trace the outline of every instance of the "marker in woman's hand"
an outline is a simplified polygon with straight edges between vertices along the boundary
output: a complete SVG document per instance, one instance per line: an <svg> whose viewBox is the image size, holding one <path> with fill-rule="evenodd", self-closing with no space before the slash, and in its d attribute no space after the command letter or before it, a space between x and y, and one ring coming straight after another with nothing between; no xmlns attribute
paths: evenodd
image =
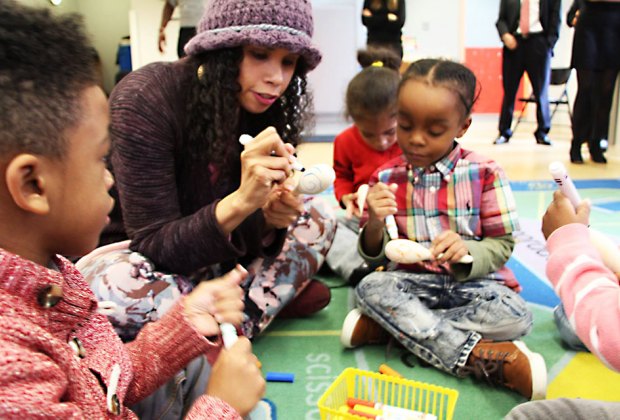
<svg viewBox="0 0 620 420"><path fill-rule="evenodd" d="M301 164L295 155L291 155L292 162L291 165L293 169L298 171L303 172L305 171L305 167ZM254 137L251 136L247 134L242 134L239 139L239 143L245 146L254 140Z"/></svg>

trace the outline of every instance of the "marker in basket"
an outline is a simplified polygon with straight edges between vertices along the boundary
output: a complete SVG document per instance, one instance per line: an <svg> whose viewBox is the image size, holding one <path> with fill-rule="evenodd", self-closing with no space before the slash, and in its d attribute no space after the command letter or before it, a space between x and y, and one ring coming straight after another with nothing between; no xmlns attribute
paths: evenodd
<svg viewBox="0 0 620 420"><path fill-rule="evenodd" d="M292 161L291 165L293 169L298 171L303 172L305 171L305 167L300 163L296 156L292 155L291 156ZM254 137L251 136L247 134L242 134L239 139L239 143L245 146L254 140Z"/></svg>
<svg viewBox="0 0 620 420"><path fill-rule="evenodd" d="M438 419L435 415L393 406L380 403L352 398L347 398L347 404L352 410L357 412L375 416L374 419L382 419L386 420L390 419L413 420L434 420Z"/></svg>
<svg viewBox="0 0 620 420"><path fill-rule="evenodd" d="M379 371L380 373L385 375L392 376L400 378L403 378L403 375L402 375L390 367L386 364L381 364L379 367Z"/></svg>

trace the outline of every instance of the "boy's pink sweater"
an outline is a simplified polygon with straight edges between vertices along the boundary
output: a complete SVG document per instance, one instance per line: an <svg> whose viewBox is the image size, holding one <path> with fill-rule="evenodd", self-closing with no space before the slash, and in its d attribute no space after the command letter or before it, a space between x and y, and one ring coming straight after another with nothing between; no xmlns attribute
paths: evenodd
<svg viewBox="0 0 620 420"><path fill-rule="evenodd" d="M618 279L613 272L604 265L598 252L588 239L589 235L588 228L581 224L569 224L558 229L548 238L547 245L550 254L547 267L547 275L564 305L567 317L579 337L592 353L611 369L620 371L620 287Z"/></svg>

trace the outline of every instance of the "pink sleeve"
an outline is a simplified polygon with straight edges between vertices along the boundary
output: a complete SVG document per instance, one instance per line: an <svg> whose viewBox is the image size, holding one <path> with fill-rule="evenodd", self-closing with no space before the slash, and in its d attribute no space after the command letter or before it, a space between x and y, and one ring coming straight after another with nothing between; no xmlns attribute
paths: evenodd
<svg viewBox="0 0 620 420"><path fill-rule="evenodd" d="M588 228L581 224L569 224L558 229L548 238L547 245L550 254L547 266L547 275L562 300L568 319L579 337L593 354L611 369L620 371L620 287L617 276L604 265L598 252L590 242Z"/></svg>
<svg viewBox="0 0 620 420"><path fill-rule="evenodd" d="M187 420L211 419L216 420L240 420L243 418L231 406L219 398L205 395L196 400L191 409L185 418Z"/></svg>

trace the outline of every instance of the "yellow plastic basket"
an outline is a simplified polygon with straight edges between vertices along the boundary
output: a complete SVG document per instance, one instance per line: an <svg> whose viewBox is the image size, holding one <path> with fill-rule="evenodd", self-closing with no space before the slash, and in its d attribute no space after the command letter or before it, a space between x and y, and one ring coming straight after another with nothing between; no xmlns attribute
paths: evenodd
<svg viewBox="0 0 620 420"><path fill-rule="evenodd" d="M438 420L452 420L459 392L457 390L368 371L352 368L347 368L338 376L317 402L322 419L342 420L347 419L364 419L364 417L339 411L340 407L345 406L348 398L353 398L382 403L388 405L435 415Z"/></svg>

